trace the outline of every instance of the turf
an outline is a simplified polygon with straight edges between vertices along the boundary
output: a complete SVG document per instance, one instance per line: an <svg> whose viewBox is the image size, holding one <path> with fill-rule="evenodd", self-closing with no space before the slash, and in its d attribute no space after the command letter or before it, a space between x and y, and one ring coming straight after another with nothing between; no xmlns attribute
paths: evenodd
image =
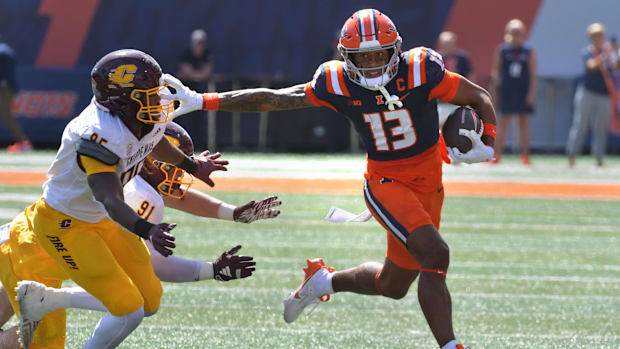
<svg viewBox="0 0 620 349"><path fill-rule="evenodd" d="M338 294L313 312L288 326L282 319L282 300L301 280L305 258L323 257L328 264L340 269L351 267L365 261L382 261L385 245L384 233L377 223L331 224L322 219L332 204L359 213L365 208L361 196L336 196L283 194L282 215L276 219L247 225L198 218L172 210L167 212L166 221L178 222L176 255L208 261L236 243L243 244L242 252L256 256L258 270L253 278L227 283L212 281L182 284L166 284L160 313L145 320L121 347L134 348L437 348L417 301L415 283L406 299L396 301L378 297ZM451 248L451 266L447 281L452 293L454 324L458 339L475 348L620 348L620 243L618 234L620 201L467 198L449 196L445 200L441 231ZM90 335L100 316L95 312L71 310L68 316L67 348L80 347ZM40 193L40 188L17 188L4 186L0 192L10 199L0 202L0 210L18 210L27 205L26 199ZM232 203L241 203L262 195L243 193L217 193L220 198ZM13 197L8 193L19 193L26 198Z"/></svg>

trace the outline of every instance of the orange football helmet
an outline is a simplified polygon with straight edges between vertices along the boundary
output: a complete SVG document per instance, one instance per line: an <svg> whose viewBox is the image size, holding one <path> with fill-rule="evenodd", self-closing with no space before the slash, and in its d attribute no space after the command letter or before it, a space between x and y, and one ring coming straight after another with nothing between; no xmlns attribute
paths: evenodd
<svg viewBox="0 0 620 349"><path fill-rule="evenodd" d="M395 26L389 17L377 10L373 9L364 9L356 12L347 20L342 28L339 41L338 48L346 64L347 76L355 83L361 86L369 89L376 90L380 87L385 85L397 74L400 57L402 40ZM387 64L381 66L369 68L361 68L356 66L350 56L353 53L368 52L385 50L387 49L391 50L391 55ZM381 76L373 78L366 77L366 73L370 71L375 71L381 68Z"/></svg>

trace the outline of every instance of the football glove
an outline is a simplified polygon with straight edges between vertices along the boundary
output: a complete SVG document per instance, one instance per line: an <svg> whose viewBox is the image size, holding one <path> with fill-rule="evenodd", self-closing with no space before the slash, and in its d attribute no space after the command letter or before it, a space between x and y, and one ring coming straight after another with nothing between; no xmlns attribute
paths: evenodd
<svg viewBox="0 0 620 349"><path fill-rule="evenodd" d="M457 147L447 148L448 154L452 160L452 163L466 163L470 164L474 163L490 161L494 155L494 148L483 143L481 139L481 135L474 130L459 129L459 134L468 137L472 143L472 149L465 153L461 153Z"/></svg>
<svg viewBox="0 0 620 349"><path fill-rule="evenodd" d="M197 92L192 90L186 86L179 80L175 77L169 74L164 74L163 77L166 84L176 90L176 93L172 93L166 89L159 93L160 97L166 99L179 101L179 107L170 114L171 120L181 115L202 109L203 103L203 95Z"/></svg>
<svg viewBox="0 0 620 349"><path fill-rule="evenodd" d="M233 214L234 221L244 223L251 223L257 220L261 219L276 218L280 213L280 211L273 208L281 205L282 201L276 201L278 196L271 196L258 201L251 201L243 205L236 207Z"/></svg>
<svg viewBox="0 0 620 349"><path fill-rule="evenodd" d="M172 249L175 248L175 244L173 242L176 238L172 235L168 233L177 226L175 223L170 224L166 223L162 223L153 226L149 231L149 239L156 251L160 253L162 256L166 257L172 254Z"/></svg>
<svg viewBox="0 0 620 349"><path fill-rule="evenodd" d="M210 174L215 171L227 171L227 167L224 167L230 163L226 160L217 160L222 155L218 152L212 155L208 150L206 150L198 156L193 158L194 162L197 164L197 168L194 172L190 173L197 178L201 180L207 184L212 187L216 184L210 179Z"/></svg>
<svg viewBox="0 0 620 349"><path fill-rule="evenodd" d="M229 281L235 279L250 277L255 270L256 264L252 256L238 255L234 255L241 249L242 245L238 245L225 252L213 263L214 278L219 281Z"/></svg>

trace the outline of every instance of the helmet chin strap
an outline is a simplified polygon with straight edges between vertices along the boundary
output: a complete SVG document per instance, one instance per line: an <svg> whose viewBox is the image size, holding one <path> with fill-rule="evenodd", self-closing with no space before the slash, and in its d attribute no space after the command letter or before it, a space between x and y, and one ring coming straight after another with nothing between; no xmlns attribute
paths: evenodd
<svg viewBox="0 0 620 349"><path fill-rule="evenodd" d="M394 95L390 95L387 90L384 86L376 85L375 84L374 89L380 91L383 95L385 98L385 104L389 107L387 108L391 111L395 109L394 105L395 105L400 108L403 106L403 103L400 101L398 96Z"/></svg>

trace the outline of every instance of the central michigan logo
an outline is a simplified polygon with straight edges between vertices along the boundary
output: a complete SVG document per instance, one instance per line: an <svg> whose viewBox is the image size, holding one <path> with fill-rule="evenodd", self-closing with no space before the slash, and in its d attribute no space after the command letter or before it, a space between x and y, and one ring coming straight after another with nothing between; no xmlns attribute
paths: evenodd
<svg viewBox="0 0 620 349"><path fill-rule="evenodd" d="M133 64L125 64L119 66L111 71L108 75L110 81L116 84L121 87L131 87L135 85L132 82L137 71L137 66ZM115 87L115 85L109 83L108 87Z"/></svg>
<svg viewBox="0 0 620 349"><path fill-rule="evenodd" d="M67 229L71 227L72 220L70 219L65 219L59 222L59 227L62 229Z"/></svg>

